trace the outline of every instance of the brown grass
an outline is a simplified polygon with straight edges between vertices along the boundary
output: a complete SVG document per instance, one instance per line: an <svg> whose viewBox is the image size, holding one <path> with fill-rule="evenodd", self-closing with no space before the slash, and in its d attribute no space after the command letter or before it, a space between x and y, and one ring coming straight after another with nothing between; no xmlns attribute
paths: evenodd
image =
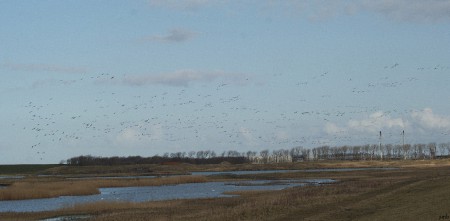
<svg viewBox="0 0 450 221"><path fill-rule="evenodd" d="M10 186L4 189L0 189L0 200L16 200L23 199L48 198L62 196L99 194L98 188L111 187L142 186L152 186L171 185L185 183L189 183L206 182L206 178L202 176L175 176L173 177L150 178L144 179L104 179L82 180L73 180L69 181L65 180L43 179L33 179L15 182Z"/></svg>
<svg viewBox="0 0 450 221"><path fill-rule="evenodd" d="M407 166L400 170L305 173L262 174L258 176L249 176L249 178L295 179L308 178L333 178L340 181L332 185L298 187L277 191L255 191L233 192L241 194L241 197L205 199L179 200L137 203L117 202L100 202L83 205L78 205L56 211L36 213L0 213L0 220L29 220L66 215L81 214L87 214L92 215L91 220L167 220L296 220L438 220L441 215L450 214L450 167L437 163L433 166L422 162L416 162L419 166L413 167ZM405 165L413 165L413 161Z"/></svg>
<svg viewBox="0 0 450 221"><path fill-rule="evenodd" d="M450 177L444 174L450 174L450 167L440 167L431 169L426 168L422 169L387 171L372 171L368 172L358 171L333 174L337 177L341 177L340 182L332 185L299 187L278 191L258 191L240 192L243 197L233 198L186 200L172 201L171 205L164 208L158 207L151 203L143 203L125 208L120 211L105 210L92 219L95 220L144 220L150 216L155 220L404 220L405 216L409 220L437 220L441 213L445 214L450 206L450 201L446 198L450 193ZM291 174L291 176L300 176L303 174Z"/></svg>
<svg viewBox="0 0 450 221"><path fill-rule="evenodd" d="M137 165L93 166L60 166L49 168L39 172L39 174L56 175L81 176L113 176L154 175L187 174L191 171L219 171L242 170L263 170L286 169L307 169L330 168L368 167L413 167L446 166L450 166L450 159L440 159L438 160L402 160L380 161L376 160L372 161L368 160L354 161L341 161L325 160L290 163L268 164L218 164L200 165L188 164L166 165L147 164Z"/></svg>
<svg viewBox="0 0 450 221"><path fill-rule="evenodd" d="M98 189L90 183L79 185L77 182L65 181L45 182L33 181L28 182L26 181L22 181L11 184L12 185L4 189L0 189L0 200L17 200L24 199L43 198L47 198L60 196L67 195L86 195L99 193Z"/></svg>

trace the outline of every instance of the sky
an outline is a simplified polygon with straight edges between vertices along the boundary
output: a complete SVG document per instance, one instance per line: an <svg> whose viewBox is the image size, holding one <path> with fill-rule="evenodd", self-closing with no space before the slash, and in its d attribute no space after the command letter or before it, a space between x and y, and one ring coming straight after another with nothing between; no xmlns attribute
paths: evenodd
<svg viewBox="0 0 450 221"><path fill-rule="evenodd" d="M186 151L213 150L219 154L227 149L241 152L284 149L300 146L306 147L377 144L382 130L382 143L401 144L404 130L406 143L450 142L450 0L277 0L226 1L222 0L163 0L107 1L65 0L24 1L0 0L0 164L56 163L78 155L111 156L143 156Z"/></svg>

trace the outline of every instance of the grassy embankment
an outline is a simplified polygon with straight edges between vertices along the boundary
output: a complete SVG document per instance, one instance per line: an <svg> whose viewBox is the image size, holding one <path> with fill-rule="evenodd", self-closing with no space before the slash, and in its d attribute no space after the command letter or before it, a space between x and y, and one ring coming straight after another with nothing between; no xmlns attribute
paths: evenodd
<svg viewBox="0 0 450 221"><path fill-rule="evenodd" d="M193 171L224 171L247 170L263 170L286 169L307 169L330 168L343 168L366 167L405 167L412 166L417 167L441 165L450 165L450 160L425 160L371 161L315 161L295 163L267 164L232 164L224 163L220 164L198 165L188 164L166 165L151 164L133 165L99 166L71 166L55 164L43 165L0 165L0 175L25 175L29 176L36 175L42 175L76 177L99 176L122 176L145 175L156 175L187 174Z"/></svg>
<svg viewBox="0 0 450 221"><path fill-rule="evenodd" d="M0 175L18 175L18 174L22 175L26 175L38 173L44 171L48 169L58 167L62 165L56 164L20 164L18 165L0 165Z"/></svg>
<svg viewBox="0 0 450 221"><path fill-rule="evenodd" d="M260 191L240 192L241 197L233 198L202 199L192 200L176 200L157 202L136 203L116 202L103 202L81 205L50 212L30 213L6 213L0 214L0 220L28 220L79 214L90 214L92 220L146 220L150 217L154 220L439 220L440 217L450 213L450 167L448 161L411 161L402 163L394 162L388 162L384 164L403 168L399 170L371 171L329 172L311 173L305 172L291 173L248 175L239 177L249 179L291 179L314 178L332 178L340 181L334 185L298 187L279 191ZM326 162L324 167L331 168L352 165L356 167L362 167L367 163L343 162Z"/></svg>

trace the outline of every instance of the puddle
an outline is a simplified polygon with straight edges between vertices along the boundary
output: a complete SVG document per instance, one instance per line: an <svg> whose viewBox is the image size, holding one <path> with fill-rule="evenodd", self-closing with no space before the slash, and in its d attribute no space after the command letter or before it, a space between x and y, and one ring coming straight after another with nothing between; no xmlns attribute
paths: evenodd
<svg viewBox="0 0 450 221"><path fill-rule="evenodd" d="M258 174L277 173L284 173L297 172L301 170L259 170L261 171L256 170L254 171L223 171L219 172L209 171L195 172L191 172L192 175L200 175L204 176L219 175L231 174L232 175L241 175Z"/></svg>
<svg viewBox="0 0 450 221"><path fill-rule="evenodd" d="M22 179L26 176L0 176L0 179Z"/></svg>
<svg viewBox="0 0 450 221"><path fill-rule="evenodd" d="M93 216L87 215L73 215L71 216L62 216L50 218L44 219L39 220L41 221L75 221L88 219L92 217Z"/></svg>
<svg viewBox="0 0 450 221"><path fill-rule="evenodd" d="M81 180L98 179L132 179L149 178L155 178L158 176L97 176L93 177L69 177L65 179L72 180Z"/></svg>

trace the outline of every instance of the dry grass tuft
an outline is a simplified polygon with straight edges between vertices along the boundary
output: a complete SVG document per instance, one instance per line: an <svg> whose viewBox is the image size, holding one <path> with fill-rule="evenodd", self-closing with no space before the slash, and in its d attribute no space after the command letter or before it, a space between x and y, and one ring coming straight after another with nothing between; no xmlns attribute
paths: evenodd
<svg viewBox="0 0 450 221"><path fill-rule="evenodd" d="M0 200L18 200L23 199L44 198L48 198L61 196L78 195L85 195L96 194L100 191L93 185L88 183L81 185L76 182L68 181L58 181L56 182L17 182L6 188L0 190Z"/></svg>

